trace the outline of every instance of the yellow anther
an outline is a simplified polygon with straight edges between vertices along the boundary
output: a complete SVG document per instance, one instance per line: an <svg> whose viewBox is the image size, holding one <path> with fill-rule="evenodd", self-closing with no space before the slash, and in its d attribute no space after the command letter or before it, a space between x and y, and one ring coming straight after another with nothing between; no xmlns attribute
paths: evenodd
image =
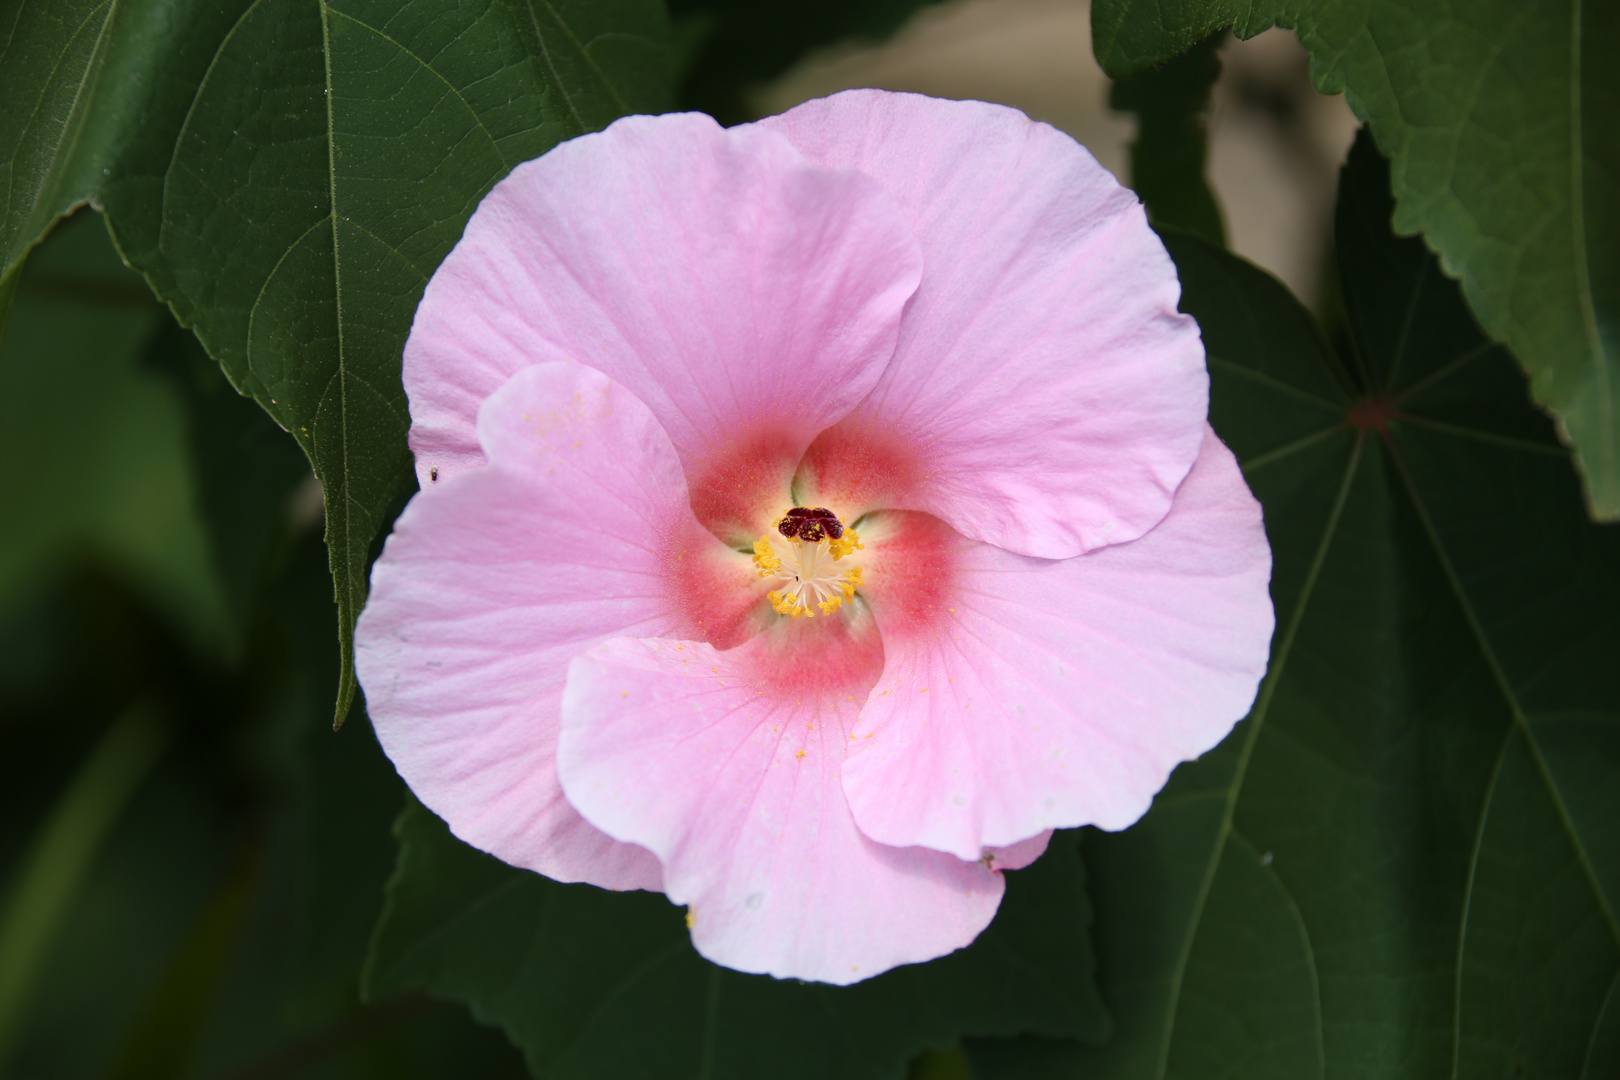
<svg viewBox="0 0 1620 1080"><path fill-rule="evenodd" d="M813 612L795 598L782 592L773 590L767 594L767 598L778 613L787 616L796 617L813 617Z"/></svg>
<svg viewBox="0 0 1620 1080"><path fill-rule="evenodd" d="M769 577L781 564L780 558L776 556L767 537L761 537L754 542L754 554L752 560L758 569L761 577Z"/></svg>
<svg viewBox="0 0 1620 1080"><path fill-rule="evenodd" d="M861 542L857 532L852 528L845 527L842 538L835 540L829 540L829 552L835 560L839 560L847 556L856 550L863 550L864 546Z"/></svg>

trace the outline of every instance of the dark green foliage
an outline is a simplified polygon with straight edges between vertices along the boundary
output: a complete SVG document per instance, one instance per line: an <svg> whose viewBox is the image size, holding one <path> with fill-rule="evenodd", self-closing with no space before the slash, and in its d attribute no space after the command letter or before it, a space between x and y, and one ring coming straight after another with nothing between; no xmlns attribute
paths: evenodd
<svg viewBox="0 0 1620 1080"><path fill-rule="evenodd" d="M1286 289L1263 273L1188 236L1167 238L1211 355L1214 424L1236 451L1266 511L1280 624L1269 674L1253 713L1219 749L1178 771L1145 820L1122 835L1089 835L1085 848L1097 910L1100 976L1116 1021L1115 1039L1100 1050L1037 1043L975 1047L981 1080L1017 1077L1598 1077L1616 1073L1612 988L1620 974L1620 786L1620 529L1588 523L1568 459L1504 351L1483 336L1421 242L1390 237L1385 164L1363 137L1341 181L1338 250L1354 356L1332 356Z"/></svg>
<svg viewBox="0 0 1620 1080"><path fill-rule="evenodd" d="M234 395L133 272L120 266L98 215L81 213L36 251L20 287L0 370L12 390L0 432L12 469L0 542L0 935L0 1076L209 1079L235 1075L308 1079L521 1077L522 1060L497 1032L475 1025L463 1010L412 997L361 1007L357 973L394 856L389 826L402 789L363 722L336 736L324 724L337 679L331 594L301 455L255 404Z"/></svg>
<svg viewBox="0 0 1620 1080"><path fill-rule="evenodd" d="M564 885L505 865L456 841L441 821L412 800L396 823L401 855L367 966L367 987L373 996L421 987L435 995L467 1003L482 1020L501 1024L526 1053L535 1075L560 1078L697 1076L746 1080L766 1073L780 1080L903 1077L906 1062L923 1049L948 1046L964 1034L1007 1034L1024 1031L1101 1041L1110 1025L1092 982L1089 914L1074 833L1059 834L1039 863L1008 875L1008 894L996 922L969 948L927 965L901 968L847 989L744 975L708 964L691 947L680 910L656 893L610 893L585 885Z"/></svg>
<svg viewBox="0 0 1620 1080"><path fill-rule="evenodd" d="M0 52L0 173L8 194L0 213L0 274L11 269L56 217L86 199L104 206L120 248L243 392L252 395L302 446L323 484L343 662L336 713L340 722L355 691L350 655L352 625L364 600L370 547L389 520L390 501L412 482L399 357L422 289L485 192L514 165L628 112L658 111L670 101L666 17L657 0L481 0L449 7L429 0L228 0L137 0L121 3L14 1L0 22L9 33Z"/></svg>
<svg viewBox="0 0 1620 1080"><path fill-rule="evenodd" d="M1422 232L1487 332L1506 345L1530 374L1534 399L1555 410L1578 455L1592 512L1601 520L1620 519L1620 139L1614 137L1620 94L1612 59L1620 50L1620 5L1607 0L1249 0L1096 0L1092 10L1094 49L1108 74L1121 78L1160 64L1225 26L1247 38L1275 24L1296 29L1313 59L1315 85L1325 93L1343 92L1392 160L1396 230L1403 235Z"/></svg>
<svg viewBox="0 0 1620 1080"><path fill-rule="evenodd" d="M8 390L0 396L0 461L6 462L7 513L0 534L0 604L28 589L34 578L76 556L90 555L115 569L200 643L227 633L218 585L205 571L210 555L203 527L192 507L192 468L188 458L182 411L161 374L142 361L165 315L138 277L119 264L98 216L86 213L70 221L26 269L0 353L0 373Z"/></svg>
<svg viewBox="0 0 1620 1080"><path fill-rule="evenodd" d="M1137 114L1138 130L1130 152L1130 184L1146 206L1151 220L1157 225L1185 230L1223 248L1227 241L1221 211L1208 184L1205 171L1208 152L1206 124L1212 88L1221 70L1217 50L1222 38L1217 34L1159 67L1114 84L1109 102L1114 109Z"/></svg>
<svg viewBox="0 0 1620 1080"><path fill-rule="evenodd" d="M877 41L890 35L918 10L940 0L687 0L671 0L670 9L686 54L679 96L681 106L707 112L728 124L756 118L746 99L747 92L781 73L812 51L848 40Z"/></svg>
<svg viewBox="0 0 1620 1080"><path fill-rule="evenodd" d="M1560 432L1528 397L1558 410L1599 515L1620 515L1620 177L1619 5L1605 0L1094 0L1095 48L1140 126L1132 179L1166 238L1209 350L1213 419L1265 506L1279 619L1271 670L1252 714L1220 748L1179 770L1142 823L1120 834L1059 834L1045 859L1014 874L998 921L968 950L842 989L742 975L703 962L664 898L558 885L466 848L403 792L363 719L334 737L322 722L353 693L347 645L370 558L412 484L398 360L419 293L480 199L514 164L626 113L684 105L743 120L752 88L823 46L888 35L927 1L587 0L0 0L0 653L0 1075L33 1077L300 1078L726 1077L977 1079L1609 1078L1620 1073L1620 528L1590 524ZM1298 29L1321 90L1344 91L1394 165L1362 138L1345 173L1336 219L1344 321L1329 339L1279 283L1221 249L1222 220L1204 179L1204 118L1223 28L1247 37L1275 24Z"/></svg>

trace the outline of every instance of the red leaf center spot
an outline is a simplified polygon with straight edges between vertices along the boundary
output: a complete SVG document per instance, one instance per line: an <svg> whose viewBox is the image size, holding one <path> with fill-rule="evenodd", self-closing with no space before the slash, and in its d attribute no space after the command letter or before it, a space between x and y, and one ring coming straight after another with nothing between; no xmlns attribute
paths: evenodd
<svg viewBox="0 0 1620 1080"><path fill-rule="evenodd" d="M1387 395L1378 395L1363 399L1352 406L1346 417L1350 425L1360 432L1376 431L1381 434L1387 434L1389 424L1395 414L1395 400Z"/></svg>

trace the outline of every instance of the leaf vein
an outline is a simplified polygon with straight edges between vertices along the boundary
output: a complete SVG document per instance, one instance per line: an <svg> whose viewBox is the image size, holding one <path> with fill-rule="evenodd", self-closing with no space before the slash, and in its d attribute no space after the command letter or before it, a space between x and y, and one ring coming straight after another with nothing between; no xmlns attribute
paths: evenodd
<svg viewBox="0 0 1620 1080"><path fill-rule="evenodd" d="M1235 806L1256 741L1265 721L1277 684L1281 677L1343 513L1360 461L1365 440L1358 439L1349 458L1335 499L1297 601L1257 700L1225 800L1226 804L1219 830L1198 891L1172 976L1158 1060L1154 1074L1156 1080L1165 1080L1182 981L1227 837L1231 834Z"/></svg>
<svg viewBox="0 0 1620 1080"><path fill-rule="evenodd" d="M510 170L512 163L507 160L493 134L487 129L480 114L476 111L452 82L428 62L384 31L348 13L333 8L335 13L384 40L442 82L447 89L466 110L479 131L483 134L505 169Z"/></svg>
<svg viewBox="0 0 1620 1080"><path fill-rule="evenodd" d="M1616 944L1620 946L1620 926L1599 881L1562 796L1553 778L1522 705L1503 667L1421 497L1417 486L1400 455L1392 449L1391 455L1402 478L1420 523L1485 663L1510 710L1515 728L1522 732L1543 781L1593 894L1594 900Z"/></svg>

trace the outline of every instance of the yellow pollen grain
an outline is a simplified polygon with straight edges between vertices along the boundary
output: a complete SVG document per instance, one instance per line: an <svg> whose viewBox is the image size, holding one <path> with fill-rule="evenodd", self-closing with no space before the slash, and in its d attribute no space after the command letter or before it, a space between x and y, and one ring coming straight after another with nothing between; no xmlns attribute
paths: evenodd
<svg viewBox="0 0 1620 1080"><path fill-rule="evenodd" d="M806 755L806 750L800 749L795 755L795 759L803 759Z"/></svg>
<svg viewBox="0 0 1620 1080"><path fill-rule="evenodd" d="M695 923L695 909L689 907L685 915L685 922L686 926L689 930L692 929Z"/></svg>

